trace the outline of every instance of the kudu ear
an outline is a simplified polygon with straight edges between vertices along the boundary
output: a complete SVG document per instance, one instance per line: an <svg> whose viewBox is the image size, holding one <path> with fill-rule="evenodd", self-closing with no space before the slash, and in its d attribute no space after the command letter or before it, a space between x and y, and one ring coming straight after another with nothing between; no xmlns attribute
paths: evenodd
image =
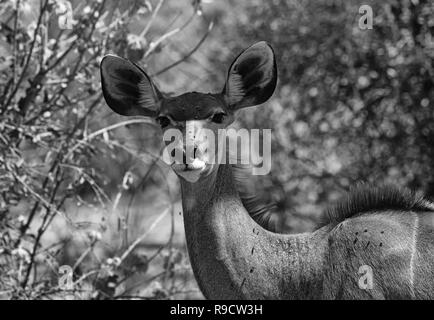
<svg viewBox="0 0 434 320"><path fill-rule="evenodd" d="M227 78L223 94L230 109L235 110L246 107L253 106L263 103L271 97L275 89L277 81L277 69L273 50L270 45L263 41L253 45L246 49L234 60L229 69Z"/></svg>
<svg viewBox="0 0 434 320"><path fill-rule="evenodd" d="M159 106L158 101L162 98L161 94L153 84L148 75L139 67L130 61L114 55L107 55L102 60L100 66L102 89L104 97L109 107L118 114L128 116L147 116L152 117L157 115Z"/></svg>

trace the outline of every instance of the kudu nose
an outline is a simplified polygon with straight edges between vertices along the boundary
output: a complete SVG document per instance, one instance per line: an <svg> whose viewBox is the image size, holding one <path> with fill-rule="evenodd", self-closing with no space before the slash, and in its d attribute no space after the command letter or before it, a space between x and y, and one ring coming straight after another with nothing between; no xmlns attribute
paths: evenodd
<svg viewBox="0 0 434 320"><path fill-rule="evenodd" d="M192 152L191 156L187 157L187 152L185 151L185 147L184 149L180 148L176 148L171 151L171 155L175 160L175 162L181 163L181 155L182 157L182 162L183 164L187 164L187 159L188 159L190 163L198 156L198 148L195 146L192 151Z"/></svg>

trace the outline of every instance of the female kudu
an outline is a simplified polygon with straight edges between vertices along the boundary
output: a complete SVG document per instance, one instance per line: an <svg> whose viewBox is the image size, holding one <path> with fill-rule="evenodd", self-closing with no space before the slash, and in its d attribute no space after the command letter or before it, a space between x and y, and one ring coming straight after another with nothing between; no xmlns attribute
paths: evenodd
<svg viewBox="0 0 434 320"><path fill-rule="evenodd" d="M237 169L228 164L209 163L202 152L203 146L192 134L189 143L194 146L193 161L187 162L189 156L184 156L184 162L172 164L172 168L180 178L187 245L194 274L205 297L212 299L386 299L394 298L413 299L434 299L434 205L409 191L388 187L359 187L331 211L333 218L324 226L311 233L295 234L279 234L268 231L252 219L248 204L254 202L250 197L240 197L236 179ZM230 66L225 86L221 93L211 94L192 92L173 97L164 96L140 67L124 59L109 55L101 62L101 78L104 97L109 107L120 115L153 117L161 125L163 132L175 128L181 130L183 134L199 131L204 128L216 132L232 123L237 110L263 103L273 94L278 79L273 49L266 42L259 42L243 51ZM367 288L359 285L362 267L372 271L372 286ZM176 148L185 154L185 142Z"/></svg>

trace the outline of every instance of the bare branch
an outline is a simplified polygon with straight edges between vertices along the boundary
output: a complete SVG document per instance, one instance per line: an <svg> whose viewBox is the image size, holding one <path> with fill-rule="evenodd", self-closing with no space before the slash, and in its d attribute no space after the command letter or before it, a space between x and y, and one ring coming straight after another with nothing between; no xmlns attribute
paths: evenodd
<svg viewBox="0 0 434 320"><path fill-rule="evenodd" d="M210 33L213 27L214 23L212 22L211 22L208 27L207 31L206 32L200 40L193 48L193 49L180 59L173 63L154 73L150 75L152 77L157 76L161 74L166 72L176 66L185 61L199 49L202 44L206 39Z"/></svg>
<svg viewBox="0 0 434 320"><path fill-rule="evenodd" d="M157 5L153 12L151 17L144 29L140 34L139 36L142 38L145 38L147 33L152 25L157 15L165 0L160 0Z"/></svg>
<svg viewBox="0 0 434 320"><path fill-rule="evenodd" d="M164 211L158 216L147 230L130 245L128 249L124 252L120 258L120 262L121 264L134 249L137 245L145 239L168 213L170 212L170 208L168 208Z"/></svg>

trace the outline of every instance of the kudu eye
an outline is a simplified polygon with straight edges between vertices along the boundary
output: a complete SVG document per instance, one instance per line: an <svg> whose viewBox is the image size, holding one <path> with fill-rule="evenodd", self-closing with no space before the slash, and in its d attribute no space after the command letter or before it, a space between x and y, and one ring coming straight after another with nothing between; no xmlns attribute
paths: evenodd
<svg viewBox="0 0 434 320"><path fill-rule="evenodd" d="M171 122L169 118L164 116L160 116L156 118L157 121L161 127L162 128L164 128L168 126Z"/></svg>
<svg viewBox="0 0 434 320"><path fill-rule="evenodd" d="M223 122L226 115L226 114L222 112L218 112L220 113L217 113L213 115L211 120L212 122L221 124Z"/></svg>

